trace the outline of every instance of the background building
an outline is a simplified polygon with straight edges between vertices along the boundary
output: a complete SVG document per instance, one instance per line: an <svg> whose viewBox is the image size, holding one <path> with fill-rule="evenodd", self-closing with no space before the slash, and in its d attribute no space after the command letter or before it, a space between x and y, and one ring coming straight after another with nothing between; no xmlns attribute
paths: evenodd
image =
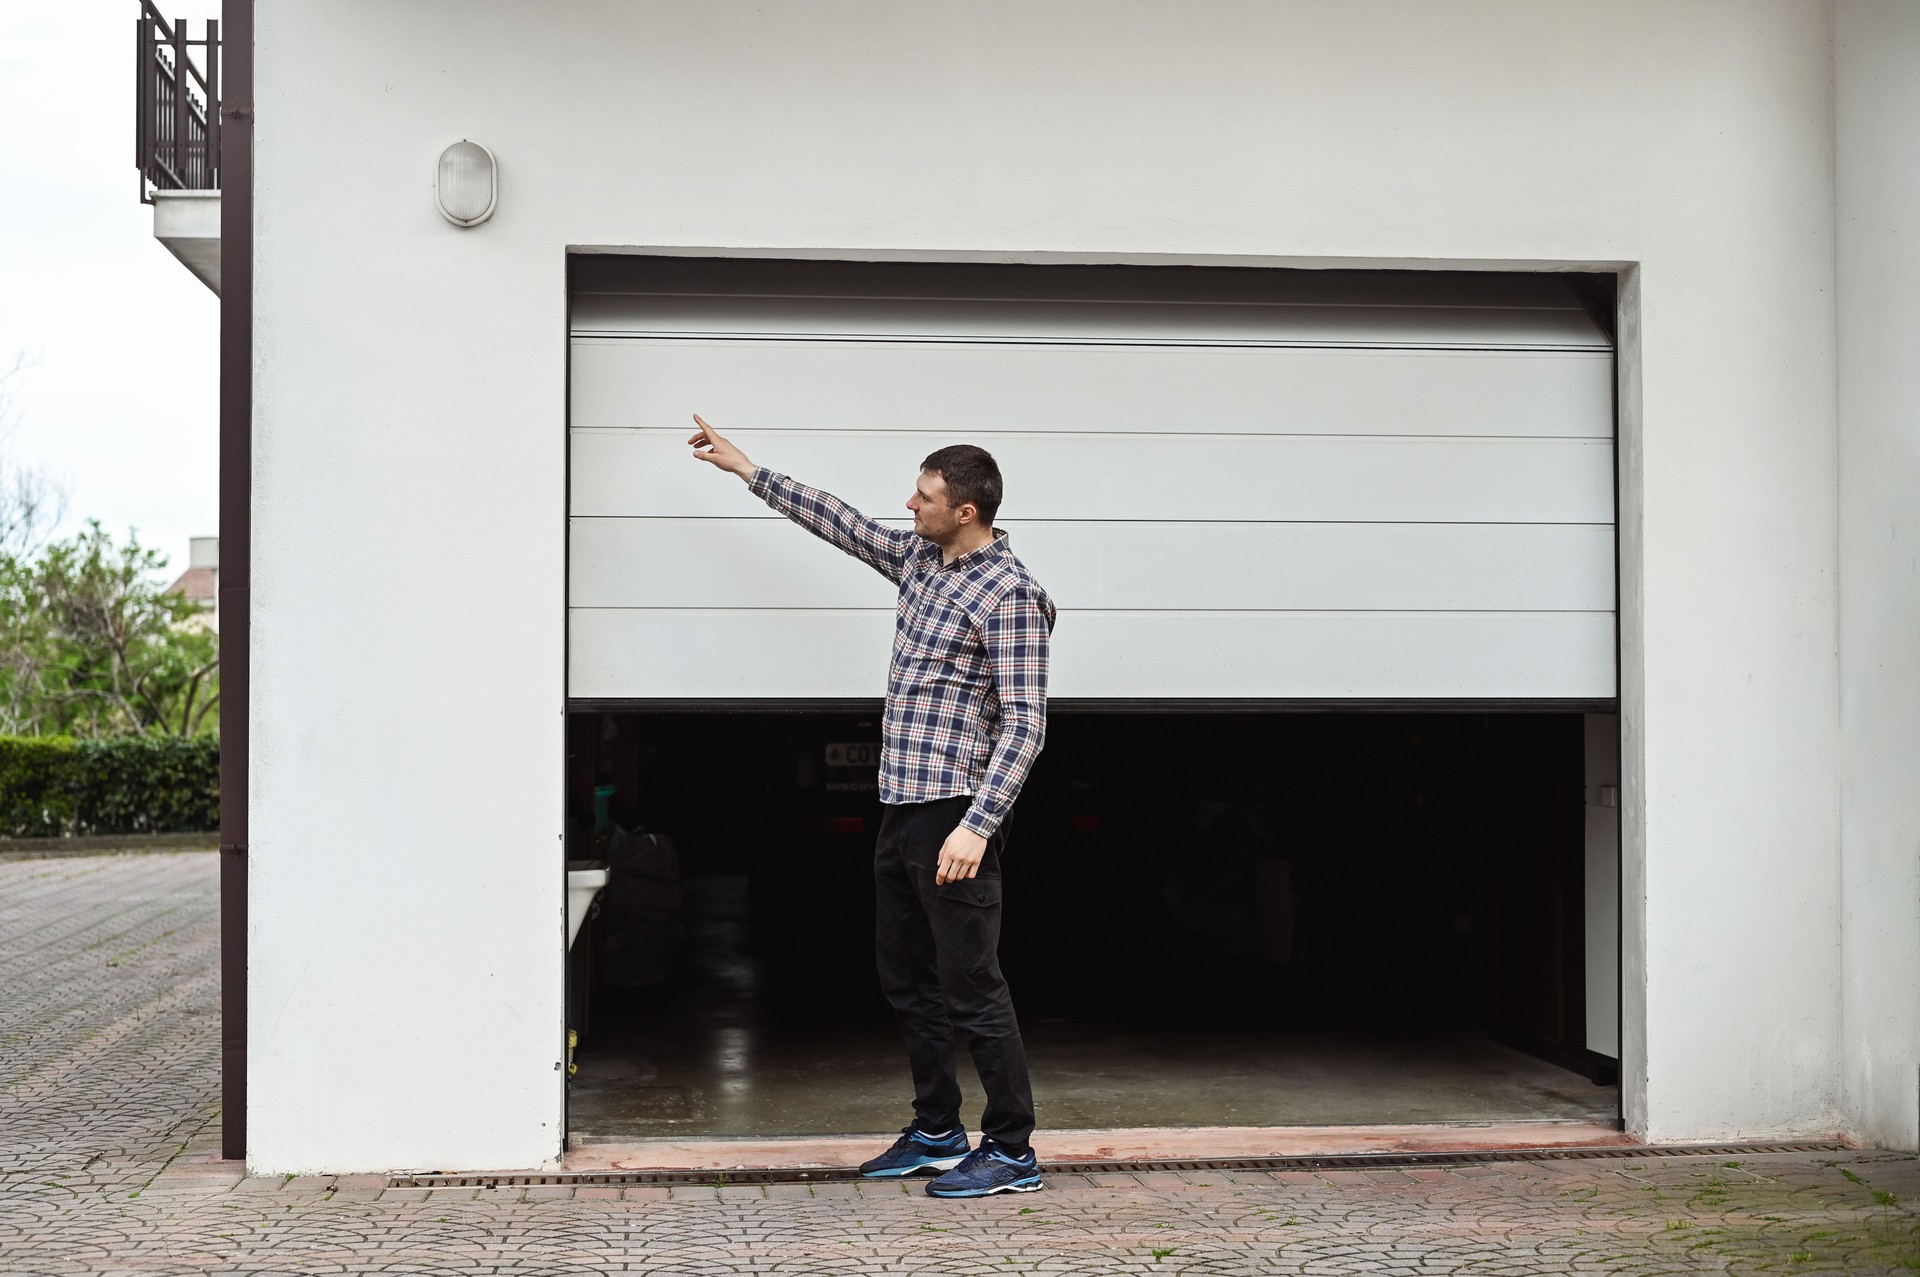
<svg viewBox="0 0 1920 1277"><path fill-rule="evenodd" d="M189 563L186 568L168 588L168 592L182 595L204 608L204 615L195 619L195 623L218 632L218 537L195 537L190 539Z"/></svg>

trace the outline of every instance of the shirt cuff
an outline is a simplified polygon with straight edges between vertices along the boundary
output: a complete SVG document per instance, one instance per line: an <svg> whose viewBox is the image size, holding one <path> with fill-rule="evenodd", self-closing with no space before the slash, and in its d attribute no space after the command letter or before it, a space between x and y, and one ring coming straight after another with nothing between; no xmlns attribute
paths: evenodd
<svg viewBox="0 0 1920 1277"><path fill-rule="evenodd" d="M977 803L969 808L961 823L961 827L969 830L984 838L991 838L1001 823L999 819L984 812Z"/></svg>

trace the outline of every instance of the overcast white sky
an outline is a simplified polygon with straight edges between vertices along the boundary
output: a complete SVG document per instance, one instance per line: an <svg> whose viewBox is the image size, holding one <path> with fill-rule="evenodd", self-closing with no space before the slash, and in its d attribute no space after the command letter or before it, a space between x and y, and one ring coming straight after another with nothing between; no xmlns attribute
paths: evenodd
<svg viewBox="0 0 1920 1277"><path fill-rule="evenodd" d="M218 299L152 237L151 208L139 202L133 155L133 26L139 10L135 0L0 0L0 369L22 352L33 362L9 384L18 424L0 448L63 481L68 492L66 532L93 516L121 537L131 527L183 569L190 536L217 533ZM203 15L218 16L215 0L161 5L169 17L190 16L197 36Z"/></svg>

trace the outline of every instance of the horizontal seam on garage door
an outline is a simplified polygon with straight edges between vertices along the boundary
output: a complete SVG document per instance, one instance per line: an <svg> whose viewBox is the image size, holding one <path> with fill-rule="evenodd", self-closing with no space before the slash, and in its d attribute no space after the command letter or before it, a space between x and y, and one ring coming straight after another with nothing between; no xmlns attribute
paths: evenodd
<svg viewBox="0 0 1920 1277"><path fill-rule="evenodd" d="M1164 607L1160 608L1109 608L1068 604L1060 605L1062 614L1081 615L1089 614L1197 617L1211 616L1282 615L1341 616L1372 615L1427 616L1438 615L1479 616L1503 618L1558 615L1613 616L1614 608L1543 609L1433 608L1207 608ZM595 604L572 604L570 611L591 612L737 613L742 612L790 613L870 613L892 615L898 610L894 604L868 607L818 606L755 606Z"/></svg>
<svg viewBox="0 0 1920 1277"><path fill-rule="evenodd" d="M1031 337L960 334L880 334L824 333L818 334L676 331L575 330L571 337L618 341L646 341L650 340L797 343L859 343L863 344L989 346L1028 345L1060 348L1131 347L1433 351L1450 353L1581 354L1612 355L1611 346L1583 344L1549 345L1491 343L1379 342L1312 340L1206 339L1079 337Z"/></svg>
<svg viewBox="0 0 1920 1277"><path fill-rule="evenodd" d="M1614 528L1615 520L1503 520L1271 519L1168 519L1097 517L1026 517L1004 523L1007 532L1044 525L1089 525L1094 524L1175 526L1179 525L1263 527L1270 526L1374 526L1391 528L1484 526L1489 527L1563 527ZM610 514L570 513L570 520L738 521L773 522L783 517L777 514ZM888 518L875 521L905 530L911 521Z"/></svg>
<svg viewBox="0 0 1920 1277"><path fill-rule="evenodd" d="M1037 437L1101 437L1115 440L1166 439L1193 441L1210 439L1317 440L1361 440L1407 442L1539 442L1613 445L1613 435L1318 432L1271 430L1214 431L1134 430L1008 429L980 427L968 429L970 434L982 437L1032 438ZM793 427L771 426L750 426L751 434L789 438L807 436L846 439L896 439L923 438L935 430ZM685 434L686 426L590 424L574 423L568 427L571 434Z"/></svg>

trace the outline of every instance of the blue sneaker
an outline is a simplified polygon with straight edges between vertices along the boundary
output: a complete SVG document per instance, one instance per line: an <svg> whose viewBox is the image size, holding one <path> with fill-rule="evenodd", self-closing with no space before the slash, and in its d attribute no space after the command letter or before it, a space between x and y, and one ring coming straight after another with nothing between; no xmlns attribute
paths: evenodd
<svg viewBox="0 0 1920 1277"><path fill-rule="evenodd" d="M981 1146L963 1159L952 1169L929 1184L925 1192L932 1196L946 1198L972 1198L1007 1192L1028 1192L1040 1190L1044 1186L1035 1155L1030 1149L1023 1158L1013 1157L991 1141L983 1140Z"/></svg>
<svg viewBox="0 0 1920 1277"><path fill-rule="evenodd" d="M951 1131L939 1136L930 1136L911 1126L904 1128L901 1135L885 1153L862 1164L860 1171L862 1176L871 1178L900 1177L926 1172L945 1172L957 1166L969 1154L969 1141L964 1127L956 1125Z"/></svg>

